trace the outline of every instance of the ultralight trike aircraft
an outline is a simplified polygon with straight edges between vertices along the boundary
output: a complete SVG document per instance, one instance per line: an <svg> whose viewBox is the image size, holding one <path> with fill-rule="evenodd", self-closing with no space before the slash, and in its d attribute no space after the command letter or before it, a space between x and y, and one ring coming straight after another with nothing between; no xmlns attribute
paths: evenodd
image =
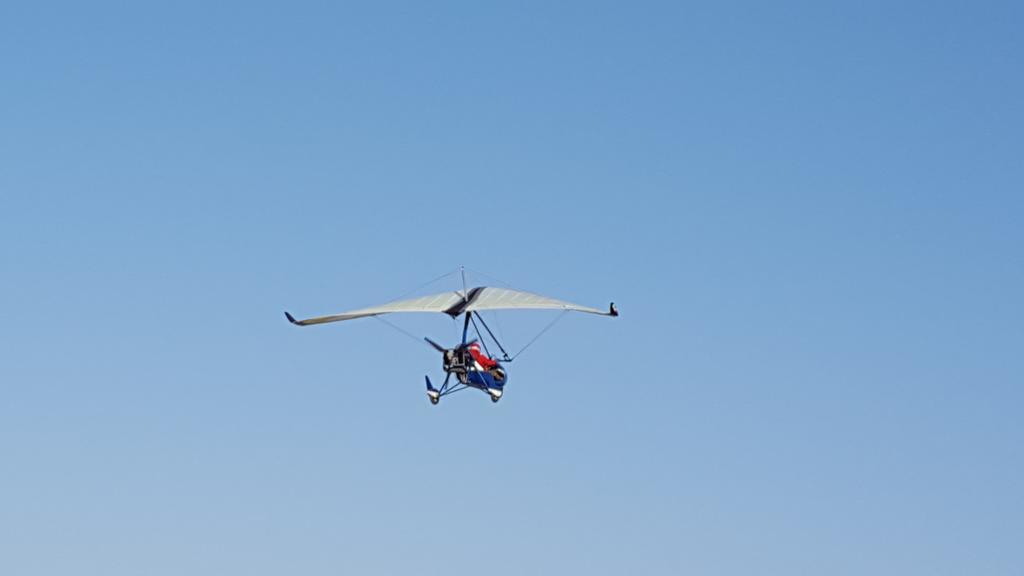
<svg viewBox="0 0 1024 576"><path fill-rule="evenodd" d="M615 317L619 315L614 303L605 311L513 289L484 286L466 289L463 273L463 289L406 300L400 300L381 305L328 316L297 320L289 313L284 314L292 324L304 326L398 313L422 312L443 313L454 319L463 317L461 343L453 348L446 348L429 338L423 338L432 347L442 354L445 378L439 389L433 385L429 376L425 377L428 397L433 405L443 397L468 388L474 388L487 393L493 402L498 402L508 381L508 371L502 363L510 363L558 320L561 315L546 327L515 355L510 357L479 312L499 310L562 310L563 314L572 311ZM491 357L485 334L503 355L499 360ZM467 341L471 325L477 337ZM449 383L453 374L457 382ZM479 350L482 343L483 353Z"/></svg>

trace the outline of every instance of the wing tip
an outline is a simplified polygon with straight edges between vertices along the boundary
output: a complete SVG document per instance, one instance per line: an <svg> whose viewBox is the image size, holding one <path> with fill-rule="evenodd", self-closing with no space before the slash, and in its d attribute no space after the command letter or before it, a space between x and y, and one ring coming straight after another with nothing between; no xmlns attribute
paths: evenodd
<svg viewBox="0 0 1024 576"><path fill-rule="evenodd" d="M291 324L296 325L301 325L300 322L295 319L289 312L285 311L284 313L287 319Z"/></svg>
<svg viewBox="0 0 1024 576"><path fill-rule="evenodd" d="M609 306L609 310L608 315L612 317L617 317L619 316L619 312L614 302L611 302Z"/></svg>

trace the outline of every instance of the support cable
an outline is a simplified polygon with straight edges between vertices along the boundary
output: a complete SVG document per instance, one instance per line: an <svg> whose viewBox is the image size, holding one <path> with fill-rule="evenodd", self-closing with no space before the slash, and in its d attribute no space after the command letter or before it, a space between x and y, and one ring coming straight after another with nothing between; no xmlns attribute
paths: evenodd
<svg viewBox="0 0 1024 576"><path fill-rule="evenodd" d="M377 315L370 316L402 334L422 344L425 344L433 350L433 347L423 339L414 335L408 331Z"/></svg>
<svg viewBox="0 0 1024 576"><path fill-rule="evenodd" d="M470 272L485 279L494 281L505 286L505 287L510 289L517 290L514 286L500 279L478 271L471 269L466 269Z"/></svg>
<svg viewBox="0 0 1024 576"><path fill-rule="evenodd" d="M566 309L552 321L539 333L532 339L518 352L508 361L511 361L516 359L545 333L563 318L570 310Z"/></svg>
<svg viewBox="0 0 1024 576"><path fill-rule="evenodd" d="M439 281L454 275L462 271L462 267L450 271L411 289L394 298L391 301L400 300L407 296ZM387 320L378 315L372 317L395 330L412 339L425 344L425 341L406 330Z"/></svg>
<svg viewBox="0 0 1024 576"><path fill-rule="evenodd" d="M457 268L407 291L392 300L399 300L407 296L441 280L460 272L461 268Z"/></svg>

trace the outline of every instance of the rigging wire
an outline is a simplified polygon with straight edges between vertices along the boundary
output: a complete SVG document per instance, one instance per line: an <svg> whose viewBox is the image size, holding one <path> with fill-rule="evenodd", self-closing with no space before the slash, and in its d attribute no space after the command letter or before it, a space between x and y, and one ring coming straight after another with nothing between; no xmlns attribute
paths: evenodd
<svg viewBox="0 0 1024 576"><path fill-rule="evenodd" d="M517 358L534 343L545 333L562 319L570 310L566 309L553 320L539 333L532 339L518 352L508 361L514 360Z"/></svg>
<svg viewBox="0 0 1024 576"><path fill-rule="evenodd" d="M400 300L407 296L441 280L460 272L461 268L457 268L450 271L411 289L394 298L392 301ZM416 341L429 345L421 338L415 335L378 315L374 315L373 318L406 336Z"/></svg>
<svg viewBox="0 0 1024 576"><path fill-rule="evenodd" d="M398 300L403 298L441 280L460 272L461 268L457 268L407 291L393 299Z"/></svg>
<svg viewBox="0 0 1024 576"><path fill-rule="evenodd" d="M408 337L433 349L431 345L421 338L414 335L408 331L377 315L370 316L395 330Z"/></svg>
<svg viewBox="0 0 1024 576"><path fill-rule="evenodd" d="M518 289L507 282L495 277L472 269L466 268L466 270L472 273L485 279L492 280L498 283L503 285L508 288L516 290Z"/></svg>

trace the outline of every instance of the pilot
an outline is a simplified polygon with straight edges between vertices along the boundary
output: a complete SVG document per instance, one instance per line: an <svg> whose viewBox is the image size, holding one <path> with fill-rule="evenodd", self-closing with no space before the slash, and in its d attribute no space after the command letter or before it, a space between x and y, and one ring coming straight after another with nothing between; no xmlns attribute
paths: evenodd
<svg viewBox="0 0 1024 576"><path fill-rule="evenodd" d="M479 343L474 342L466 347L480 370L489 371L498 366L498 362L492 359L482 352Z"/></svg>
<svg viewBox="0 0 1024 576"><path fill-rule="evenodd" d="M493 402L497 402L502 395L506 379L506 373L498 362L482 352L478 343L474 342L468 345L466 349L474 362L475 371L470 371L467 376L470 381L485 387Z"/></svg>

